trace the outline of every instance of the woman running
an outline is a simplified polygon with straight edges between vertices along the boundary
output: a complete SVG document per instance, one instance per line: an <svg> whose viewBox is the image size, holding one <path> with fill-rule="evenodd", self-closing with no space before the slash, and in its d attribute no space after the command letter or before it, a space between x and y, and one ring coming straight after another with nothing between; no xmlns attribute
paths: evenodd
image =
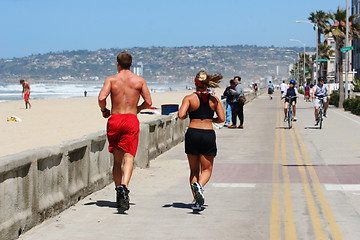
<svg viewBox="0 0 360 240"><path fill-rule="evenodd" d="M203 188L210 178L212 173L213 162L217 152L215 131L213 129L213 123L221 123L225 121L224 111L220 102L217 97L207 92L208 87L214 88L219 87L219 83L222 78L221 74L209 75L204 71L200 71L196 76L195 80L196 92L185 97L179 110L178 115L180 119L185 119L189 112L190 123L185 136L185 152L188 158L190 170L190 182L193 193L195 199L192 208L195 210L201 210L201 207L204 203ZM215 111L218 117L214 118L214 113Z"/></svg>

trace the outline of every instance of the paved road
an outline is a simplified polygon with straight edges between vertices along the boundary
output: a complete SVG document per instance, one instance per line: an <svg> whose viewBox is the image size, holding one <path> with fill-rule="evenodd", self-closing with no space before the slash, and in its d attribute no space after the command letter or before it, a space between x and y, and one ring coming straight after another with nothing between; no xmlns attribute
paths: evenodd
<svg viewBox="0 0 360 240"><path fill-rule="evenodd" d="M245 129L217 129L218 156L216 157L212 179L205 188L206 205L203 211L194 214L191 208L192 197L188 183L188 166L182 143L152 162L149 169L135 169L130 187L131 207L126 213L117 211L115 207L115 193L113 184L87 197L71 208L22 235L19 239L204 239L355 239L360 239L360 118L338 109L330 109L322 130L313 127L313 105L300 99L298 103L298 120L290 131L282 121L283 114L278 91L272 101L265 94L245 106Z"/></svg>

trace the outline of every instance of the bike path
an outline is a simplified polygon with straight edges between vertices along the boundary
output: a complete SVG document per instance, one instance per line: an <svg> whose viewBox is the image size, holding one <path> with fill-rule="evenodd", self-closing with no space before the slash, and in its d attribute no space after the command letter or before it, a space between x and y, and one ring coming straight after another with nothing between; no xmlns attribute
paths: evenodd
<svg viewBox="0 0 360 240"><path fill-rule="evenodd" d="M269 100L266 93L245 106L245 129L230 129L224 128L216 130L218 150L214 165L213 176L205 188L205 209L200 212L192 212L191 207L192 198L188 181L189 171L183 142L151 162L150 168L135 170L129 187L130 191L131 209L123 213L115 208L115 192L112 184L103 189L88 196L69 209L25 233L19 239L191 239L359 239L360 209L360 191L357 187L360 183L358 175L360 157L359 118L337 109L329 109L329 116L324 122L324 128L320 130L313 127L313 104L298 100L298 121L294 123L294 128L290 130L283 121L283 112L279 97L279 92L275 92L273 100Z"/></svg>

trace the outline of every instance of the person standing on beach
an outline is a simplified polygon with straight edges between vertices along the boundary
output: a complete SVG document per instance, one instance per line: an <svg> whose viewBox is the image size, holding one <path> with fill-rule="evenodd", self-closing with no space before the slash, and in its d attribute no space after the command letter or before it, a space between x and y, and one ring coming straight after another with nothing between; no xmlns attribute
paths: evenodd
<svg viewBox="0 0 360 240"><path fill-rule="evenodd" d="M114 155L113 175L117 197L117 207L125 210L129 210L129 192L128 187L133 170L133 164L138 145L139 127L139 122L137 115L141 110L149 108L152 104L152 99L145 80L130 71L132 61L132 57L129 53L123 52L117 55L117 65L118 73L105 79L104 85L99 94L98 101L103 117L109 119L107 123L107 136L109 143L109 151ZM111 111L106 108L106 100L109 94L111 95ZM138 106L140 96L144 99L143 103ZM124 163L122 168L123 159Z"/></svg>
<svg viewBox="0 0 360 240"><path fill-rule="evenodd" d="M190 95L185 96L178 112L178 117L184 120L189 112L190 123L185 136L185 153L187 154L190 170L190 184L195 199L192 206L193 210L201 210L201 207L204 203L204 199L203 188L210 179L212 172L213 162L217 152L215 131L213 129L213 123L221 123L225 121L224 112L220 100L215 96L207 92L208 87L214 88L219 87L219 83L222 78L222 76L218 74L214 75L209 75L204 71L200 71L196 76L195 80L196 92ZM215 111L218 117L214 118L214 113Z"/></svg>
<svg viewBox="0 0 360 240"><path fill-rule="evenodd" d="M233 96L232 118L232 125L227 128L237 128L236 122L238 117L240 121L240 124L238 128L243 129L244 116L243 111L243 107L245 103L244 100L245 100L243 88L242 84L240 83L241 79L239 76L235 76L234 79L235 85L235 89L230 89L230 91Z"/></svg>
<svg viewBox="0 0 360 240"><path fill-rule="evenodd" d="M31 109L31 105L29 101L30 93L30 84L23 79L21 79L20 81L20 85L21 83L23 88L22 93L22 97L24 97L24 99L26 108L27 110L29 105L29 109Z"/></svg>

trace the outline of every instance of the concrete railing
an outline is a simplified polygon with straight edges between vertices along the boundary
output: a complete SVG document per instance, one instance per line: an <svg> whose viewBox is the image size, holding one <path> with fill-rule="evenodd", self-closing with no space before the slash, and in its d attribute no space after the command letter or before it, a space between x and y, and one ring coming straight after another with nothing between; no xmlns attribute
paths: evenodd
<svg viewBox="0 0 360 240"><path fill-rule="evenodd" d="M16 239L20 235L34 226L66 209L91 193L101 189L113 181L112 176L112 155L108 151L108 144L105 131L101 131L76 140L64 142L59 146L40 148L0 158L0 239ZM177 117L177 113L173 113L167 116L162 116L157 119L140 124L139 146L134 163L135 167L145 168L149 166L151 160L183 141L185 132L190 119L181 120ZM246 93L247 102L253 100L256 96L252 93ZM222 101L225 110L226 102Z"/></svg>
<svg viewBox="0 0 360 240"><path fill-rule="evenodd" d="M46 219L59 213L93 192L101 189L113 181L112 176L112 154L109 154L105 130L77 140L65 142L58 146L36 149L0 158L0 239L16 239L21 234ZM140 123L139 145L134 165L141 168L148 167L150 161L177 144L183 140L186 129L189 123L189 119L181 120L177 118L177 113L173 113L168 116L162 116L152 121Z"/></svg>

